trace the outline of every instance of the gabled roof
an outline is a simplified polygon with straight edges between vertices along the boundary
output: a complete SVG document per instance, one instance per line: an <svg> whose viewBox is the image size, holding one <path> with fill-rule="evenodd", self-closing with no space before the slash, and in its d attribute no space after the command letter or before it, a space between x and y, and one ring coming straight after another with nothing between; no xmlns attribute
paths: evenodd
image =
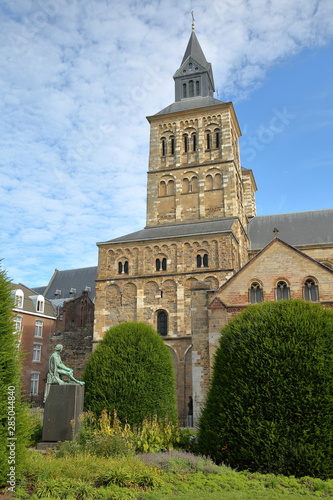
<svg viewBox="0 0 333 500"><path fill-rule="evenodd" d="M232 226L237 217L229 217L231 218L226 218L209 221L170 225L146 228L102 243L97 243L98 245L114 243L120 243L140 241L147 241L168 238L176 238L184 236L191 236L220 233L223 232L229 232L232 230Z"/></svg>
<svg viewBox="0 0 333 500"><path fill-rule="evenodd" d="M281 239L276 237L274 238L261 250L238 271L235 274L219 287L217 291L222 290L228 286L232 282L237 279L237 278L244 270L248 268L254 263L261 258L261 257L269 248L278 243L281 244L302 256L306 259L310 261L324 269L333 275L333 269L330 268L321 263L307 254L289 244Z"/></svg>
<svg viewBox="0 0 333 500"><path fill-rule="evenodd" d="M248 234L250 242L250 250L258 250L264 248L274 237L274 229L278 230L277 236L294 247L321 244L333 244L333 209L326 210L322 210L281 214L262 216L257 216L250 220L248 227Z"/></svg>
<svg viewBox="0 0 333 500"><path fill-rule="evenodd" d="M65 299L69 299L82 294L86 287L90 287L89 297L94 301L95 295L95 282L97 275L97 266L60 271L56 269L45 291L45 296L50 299L54 299L58 290L62 295L58 298ZM71 289L77 290L75 292L70 293Z"/></svg>

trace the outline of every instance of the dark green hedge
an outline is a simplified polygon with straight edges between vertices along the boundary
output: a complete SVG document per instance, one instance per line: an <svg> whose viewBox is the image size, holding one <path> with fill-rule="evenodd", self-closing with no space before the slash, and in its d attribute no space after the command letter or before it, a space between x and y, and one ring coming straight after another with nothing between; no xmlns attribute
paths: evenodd
<svg viewBox="0 0 333 500"><path fill-rule="evenodd" d="M177 419L174 374L171 354L160 336L147 324L135 322L129 322L120 324L109 329L88 362L84 374L84 379L86 383L85 400L86 409L92 410L98 416L104 408L112 412L116 409L118 417L124 424L126 420L130 424L141 424L144 418L149 418L155 415L161 419L170 418L173 422Z"/></svg>
<svg viewBox="0 0 333 500"><path fill-rule="evenodd" d="M17 336L13 333L14 329L12 309L14 305L11 294L10 285L6 273L0 268L0 486L6 485L9 489L15 487L25 468L26 454L32 428L32 423L28 413L28 408L21 401L21 367Z"/></svg>
<svg viewBox="0 0 333 500"><path fill-rule="evenodd" d="M307 475L325 478L333 477L333 312L320 305L298 301L281 301L273 303L264 303L250 307L223 329L216 356L211 385L205 406L201 416L199 434L199 444L201 452L212 456L217 463L224 462L234 467L255 471L279 473L300 476Z"/></svg>

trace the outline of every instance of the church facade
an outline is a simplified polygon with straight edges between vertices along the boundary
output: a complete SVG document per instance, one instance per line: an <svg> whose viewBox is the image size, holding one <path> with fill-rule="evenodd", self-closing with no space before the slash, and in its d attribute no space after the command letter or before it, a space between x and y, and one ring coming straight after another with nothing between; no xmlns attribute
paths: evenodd
<svg viewBox="0 0 333 500"><path fill-rule="evenodd" d="M150 149L148 175L146 227L133 233L98 244L99 254L95 308L94 344L100 341L109 327L124 321L141 321L151 324L162 336L173 355L177 386L178 409L181 421L185 421L189 397L193 396L195 410L198 414L208 386L214 351L221 327L243 307L254 301L265 300L263 292L263 277L259 273L245 283L238 299L234 293L230 304L224 304L223 299L227 284L235 281L251 258L261 253L264 247L276 236L283 238L284 228L289 228L288 221L264 220L256 216L255 196L256 184L252 171L241 166L238 140L241 132L232 103L215 99L212 68L206 59L193 30L181 64L175 75L175 102L155 115L148 117L150 125ZM321 266L327 282L332 282L333 251L332 236L333 210L324 211L329 229L324 245L319 236L313 234L313 241L307 244L304 238L296 246L301 246L304 239L309 254L313 253L312 261ZM326 300L333 300L333 290L327 285ZM281 245L300 256L295 248L281 241ZM313 274L306 273L300 289ZM281 269L276 278L283 282ZM318 284L315 277L313 285L318 291ZM298 232L291 229L293 237ZM317 258L325 264L316 263Z"/></svg>

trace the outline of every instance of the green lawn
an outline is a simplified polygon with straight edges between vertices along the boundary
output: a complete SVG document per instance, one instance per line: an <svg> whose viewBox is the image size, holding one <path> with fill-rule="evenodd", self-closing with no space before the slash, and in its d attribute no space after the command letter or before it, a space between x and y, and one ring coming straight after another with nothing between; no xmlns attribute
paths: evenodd
<svg viewBox="0 0 333 500"><path fill-rule="evenodd" d="M16 498L27 500L49 499L60 500L64 499L73 500L163 500L175 498L182 500L283 500L312 500L320 498L333 498L333 480L325 481L311 477L300 478L245 472L237 472L226 466L217 466L207 459L183 452L175 451L167 453L145 454L120 458L105 458L89 455L60 456L56 453L42 454L32 450L25 477L16 492Z"/></svg>

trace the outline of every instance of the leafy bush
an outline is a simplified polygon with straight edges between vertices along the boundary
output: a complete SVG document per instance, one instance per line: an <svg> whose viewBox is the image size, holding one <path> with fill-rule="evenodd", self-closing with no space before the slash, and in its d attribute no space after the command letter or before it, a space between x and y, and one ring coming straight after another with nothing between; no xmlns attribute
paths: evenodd
<svg viewBox="0 0 333 500"><path fill-rule="evenodd" d="M281 301L274 303L264 303L250 307L223 329L219 347L216 353L212 382L200 421L198 438L201 452L210 455L218 463L224 462L232 466L250 470L300 476L306 475L328 478L333 476L333 312L319 305L300 301Z"/></svg>
<svg viewBox="0 0 333 500"><path fill-rule="evenodd" d="M133 455L136 452L155 452L163 450L171 450L179 439L179 430L177 426L170 422L166 421L159 422L155 416L152 420L144 419L142 425L132 430L127 423L123 425L118 418L115 411L112 419L104 409L99 419L96 419L90 411L82 415L82 425L75 441L66 442L60 445L59 452L59 456L76 456L83 453L103 457L117 457Z"/></svg>
<svg viewBox="0 0 333 500"><path fill-rule="evenodd" d="M86 366L84 378L86 384L85 401L86 408L93 411L96 415L100 415L105 408L113 415L114 410L122 422L126 422L132 425L141 425L145 418L152 419L155 415L159 420L168 419L175 422L177 417L176 412L175 385L171 355L160 336L148 325L136 322L129 322L120 324L109 329L95 351L91 356Z"/></svg>
<svg viewBox="0 0 333 500"><path fill-rule="evenodd" d="M21 401L21 387L20 376L21 372L19 351L17 346L18 342L17 336L13 334L14 328L12 317L12 309L14 305L11 295L11 291L6 273L0 267L0 385L0 486L5 484L10 480L14 485L20 476L24 468L27 447L29 442L29 438L32 431L31 426L31 422L27 407ZM9 481L7 487L13 487Z"/></svg>

